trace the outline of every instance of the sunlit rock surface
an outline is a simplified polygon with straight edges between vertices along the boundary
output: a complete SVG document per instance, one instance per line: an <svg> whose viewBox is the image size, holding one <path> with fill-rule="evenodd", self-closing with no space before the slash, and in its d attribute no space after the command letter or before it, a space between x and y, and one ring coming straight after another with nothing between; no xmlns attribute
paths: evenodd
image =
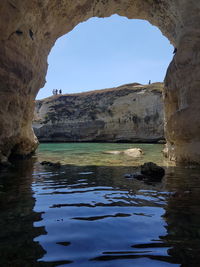
<svg viewBox="0 0 200 267"><path fill-rule="evenodd" d="M167 153L169 158L177 161L192 162L200 163L200 122L199 118L200 110L200 66L200 30L199 26L200 20L200 2L196 0L73 0L40 0L34 1L22 0L3 0L0 6L0 129L0 160L13 154L26 155L34 151L38 145L31 128L31 122L33 117L34 107L33 102L38 91L44 85L47 68L47 57L57 38L69 32L78 24L92 17L107 17L113 14L117 14L132 19L144 19L157 26L178 50L168 70L165 82L165 101L166 119L165 126L167 142Z"/></svg>
<svg viewBox="0 0 200 267"><path fill-rule="evenodd" d="M53 96L45 99L36 101L35 118L33 125L35 133L40 141L56 142L59 141L95 141L114 142L121 141L144 142L154 142L164 138L163 111L163 101L162 97L163 83L157 83L145 86L134 83L115 88L93 91L79 94L61 95Z"/></svg>

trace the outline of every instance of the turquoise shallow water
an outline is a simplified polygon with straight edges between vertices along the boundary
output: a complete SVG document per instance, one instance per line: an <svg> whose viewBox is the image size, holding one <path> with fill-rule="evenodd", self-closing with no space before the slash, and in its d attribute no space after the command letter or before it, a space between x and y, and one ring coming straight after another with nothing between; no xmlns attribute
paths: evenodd
<svg viewBox="0 0 200 267"><path fill-rule="evenodd" d="M47 143L45 144L41 144L38 150L38 155L41 160L59 161L63 164L70 164L82 166L86 165L105 166L126 166L139 165L145 162L150 161L157 162L155 163L163 165L169 164L163 157L161 152L165 145L155 144L130 144L126 143L122 144L116 143ZM122 155L105 154L104 152L109 151L122 151L131 148L136 148L134 147L140 148L144 151L144 155L138 158Z"/></svg>
<svg viewBox="0 0 200 267"><path fill-rule="evenodd" d="M137 144L99 144L88 143L73 144L42 144L34 158L28 160L16 162L14 166L8 170L1 170L0 175L0 266L69 266L114 266L200 266L200 169L196 167L191 168L170 166L162 157L161 150L163 145ZM166 174L161 182L146 182L133 179L125 179L124 174L133 172L136 166L144 161L155 161L165 166ZM102 153L106 150L122 150L136 146L142 148L146 154L140 160L126 157L109 155ZM43 160L60 161L64 164L59 168L44 166L38 163Z"/></svg>

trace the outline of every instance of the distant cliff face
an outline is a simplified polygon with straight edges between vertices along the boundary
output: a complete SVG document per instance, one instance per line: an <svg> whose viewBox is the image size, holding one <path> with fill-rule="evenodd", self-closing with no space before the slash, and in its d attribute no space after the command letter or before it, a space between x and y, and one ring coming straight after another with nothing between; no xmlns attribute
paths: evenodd
<svg viewBox="0 0 200 267"><path fill-rule="evenodd" d="M163 83L155 83L150 85L128 84L115 88L100 90L77 94L63 95L53 96L42 100L36 101L35 114L33 125L35 133L39 141L52 142L67 141L65 142L94 141L117 142L123 141L140 142L154 142L164 138L163 113L162 91L163 87Z"/></svg>

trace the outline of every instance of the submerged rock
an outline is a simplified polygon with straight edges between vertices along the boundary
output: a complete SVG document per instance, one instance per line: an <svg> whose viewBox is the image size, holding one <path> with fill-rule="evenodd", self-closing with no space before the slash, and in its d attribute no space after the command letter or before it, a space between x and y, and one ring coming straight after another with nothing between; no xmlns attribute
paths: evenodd
<svg viewBox="0 0 200 267"><path fill-rule="evenodd" d="M125 178L130 179L135 179L142 180L146 178L146 177L139 172L135 172L137 173L125 174L124 176Z"/></svg>
<svg viewBox="0 0 200 267"><path fill-rule="evenodd" d="M123 151L105 151L102 153L107 154L111 154L116 155L123 154Z"/></svg>
<svg viewBox="0 0 200 267"><path fill-rule="evenodd" d="M133 157L139 157L143 154L144 154L142 150L143 149L137 148L131 148L133 149L128 149L122 152L125 153L123 154Z"/></svg>
<svg viewBox="0 0 200 267"><path fill-rule="evenodd" d="M57 163L47 161L43 161L39 164L44 165L46 165L51 167L60 168L61 167L61 163L59 162L55 162Z"/></svg>
<svg viewBox="0 0 200 267"><path fill-rule="evenodd" d="M130 148L132 149L127 149L123 151L106 151L102 153L107 154L119 155L119 154L123 155L127 155L133 157L139 157L143 155L145 153L141 150L143 149L137 148Z"/></svg>
<svg viewBox="0 0 200 267"><path fill-rule="evenodd" d="M144 163L141 167L141 174L145 175L146 177L150 177L152 179L162 179L162 178L165 174L165 172L164 168L163 168L152 162L146 162L148 163Z"/></svg>

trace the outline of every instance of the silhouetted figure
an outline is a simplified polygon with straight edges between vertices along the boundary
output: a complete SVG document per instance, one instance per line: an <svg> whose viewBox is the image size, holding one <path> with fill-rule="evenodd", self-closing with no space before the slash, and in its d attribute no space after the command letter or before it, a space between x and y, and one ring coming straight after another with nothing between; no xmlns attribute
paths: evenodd
<svg viewBox="0 0 200 267"><path fill-rule="evenodd" d="M60 88L59 93L60 94L62 94L62 90Z"/></svg>
<svg viewBox="0 0 200 267"><path fill-rule="evenodd" d="M53 95L55 95L55 89L52 90Z"/></svg>
<svg viewBox="0 0 200 267"><path fill-rule="evenodd" d="M55 92L56 96L58 93L58 89L56 89Z"/></svg>
<svg viewBox="0 0 200 267"><path fill-rule="evenodd" d="M151 84L151 80L149 80L149 86Z"/></svg>
<svg viewBox="0 0 200 267"><path fill-rule="evenodd" d="M176 54L177 52L177 48L174 48L173 54Z"/></svg>

